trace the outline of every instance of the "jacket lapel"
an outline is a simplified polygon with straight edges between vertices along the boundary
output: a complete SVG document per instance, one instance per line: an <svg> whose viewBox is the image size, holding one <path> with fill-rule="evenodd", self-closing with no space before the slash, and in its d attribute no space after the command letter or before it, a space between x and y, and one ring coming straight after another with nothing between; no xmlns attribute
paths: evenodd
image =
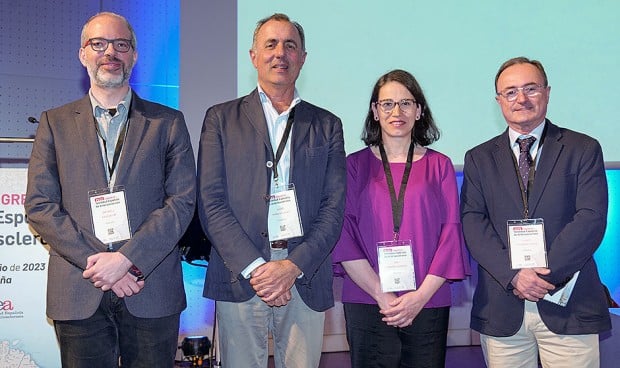
<svg viewBox="0 0 620 368"><path fill-rule="evenodd" d="M134 160L149 124L149 121L144 114L144 110L143 101L136 93L132 91L132 99L128 118L128 122L125 139L122 148L121 156L116 169L116 183L122 183L130 168L131 164Z"/></svg>
<svg viewBox="0 0 620 368"><path fill-rule="evenodd" d="M303 145L308 146L306 139L309 132L313 116L312 117L310 109L307 109L307 105L304 101L300 101L295 108L295 116L291 133L291 147L290 178L291 183L299 182L303 179L298 176L304 176L304 172L296 172L295 168L296 158L296 154L300 155L305 152Z"/></svg>
<svg viewBox="0 0 620 368"><path fill-rule="evenodd" d="M497 169L498 174L501 178L500 180L506 188L506 193L518 208L523 209L523 204L521 194L521 190L519 186L518 180L514 163L514 155L510 147L508 132L508 129L503 134L498 137L495 142L496 146L493 155Z"/></svg>
<svg viewBox="0 0 620 368"><path fill-rule="evenodd" d="M89 162L89 167L93 168L92 176L94 174L96 183L101 183L101 187L105 187L107 182L105 170L106 170L103 160L103 155L97 131L96 123L93 114L89 96L87 95L77 103L74 116L75 130L81 142L79 143L83 148L85 152L83 157Z"/></svg>
<svg viewBox="0 0 620 368"><path fill-rule="evenodd" d="M259 94L258 89L255 89L251 94L245 97L242 103L242 111L245 116L256 132L262 139L268 151L273 153L270 140L266 121ZM270 156L273 161L274 158Z"/></svg>
<svg viewBox="0 0 620 368"><path fill-rule="evenodd" d="M313 118L311 110L307 108L307 104L303 101L300 101L295 108L295 116L291 136L291 166L293 166L294 160L294 152L303 152L303 146L310 129Z"/></svg>
<svg viewBox="0 0 620 368"><path fill-rule="evenodd" d="M553 124L548 120L546 120L547 130L540 156L537 157L539 161L535 173L534 182L528 200L531 214L535 213L536 208L541 198L547 184L550 178L563 146L563 145L560 141L562 134L558 127Z"/></svg>

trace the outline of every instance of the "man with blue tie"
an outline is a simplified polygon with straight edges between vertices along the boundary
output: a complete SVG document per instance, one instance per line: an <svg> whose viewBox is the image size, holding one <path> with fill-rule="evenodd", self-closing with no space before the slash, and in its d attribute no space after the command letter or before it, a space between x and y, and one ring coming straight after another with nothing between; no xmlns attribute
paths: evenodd
<svg viewBox="0 0 620 368"><path fill-rule="evenodd" d="M538 368L538 357L544 367L599 367L598 333L612 329L604 291L593 256L604 235L607 215L607 186L601 147L594 138L557 126L546 118L550 89L544 68L539 61L518 57L506 61L500 68L495 77L496 99L508 126L504 133L468 151L465 156L461 204L463 228L466 242L472 256L478 263L479 280L474 296L471 320L471 328L481 333L481 344L488 367Z"/></svg>

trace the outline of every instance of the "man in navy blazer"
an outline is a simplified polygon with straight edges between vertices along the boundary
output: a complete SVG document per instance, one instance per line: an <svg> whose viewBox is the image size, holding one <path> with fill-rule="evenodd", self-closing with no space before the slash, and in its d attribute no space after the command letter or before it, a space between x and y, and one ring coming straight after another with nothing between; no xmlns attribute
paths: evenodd
<svg viewBox="0 0 620 368"><path fill-rule="evenodd" d="M216 300L222 367L267 367L267 336L270 331L273 336L276 367L317 367L320 359L325 310L333 306L331 251L339 236L343 217L346 173L342 125L340 119L331 113L300 99L294 84L306 57L303 28L283 14L275 14L258 22L249 56L258 73L258 87L249 95L212 107L207 111L202 130L198 160L199 216L215 250L211 255L205 283L204 296ZM278 207L275 199L292 192L290 185L294 185L294 196L285 197L292 207ZM300 226L302 231L286 235L286 229Z"/></svg>
<svg viewBox="0 0 620 368"><path fill-rule="evenodd" d="M601 147L595 139L552 124L546 117L550 91L545 70L540 62L519 57L507 61L500 68L495 78L496 98L509 128L504 133L468 151L465 156L464 175L461 197L463 227L466 241L472 256L478 263L478 283L474 296L470 327L481 333L481 343L488 367L538 367L538 357L544 367L599 367L598 334L611 328L605 295L593 256L604 235L607 213L607 186ZM544 241L536 244L546 251L547 265L519 268L519 250L517 237L508 235L508 220L527 226L530 219L528 230L537 229L532 223L543 224ZM525 156L533 168L524 171L525 178L521 181L518 157ZM519 138L535 137L531 147L520 150ZM570 295L565 305L543 299ZM572 294L560 294L572 286Z"/></svg>
<svg viewBox="0 0 620 368"><path fill-rule="evenodd" d="M91 83L89 93L81 99L42 113L30 160L25 208L31 225L49 245L50 254L47 293L47 314L53 321L60 348L62 367L117 367L121 361L122 367L173 367L178 344L179 317L186 304L179 250L176 245L191 220L195 203L195 163L189 135L181 112L142 99L129 88L128 80L137 57L135 33L125 18L113 13L98 13L84 25L79 55L82 64L87 68ZM97 203L111 203L102 216Z"/></svg>

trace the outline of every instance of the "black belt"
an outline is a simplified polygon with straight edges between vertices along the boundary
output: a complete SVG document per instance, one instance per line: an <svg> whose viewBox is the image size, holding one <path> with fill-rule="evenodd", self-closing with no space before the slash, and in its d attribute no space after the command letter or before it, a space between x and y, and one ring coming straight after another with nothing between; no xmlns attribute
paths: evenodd
<svg viewBox="0 0 620 368"><path fill-rule="evenodd" d="M278 249L287 249L288 245L288 241L286 240L278 240L276 241L272 241L270 244L271 248Z"/></svg>

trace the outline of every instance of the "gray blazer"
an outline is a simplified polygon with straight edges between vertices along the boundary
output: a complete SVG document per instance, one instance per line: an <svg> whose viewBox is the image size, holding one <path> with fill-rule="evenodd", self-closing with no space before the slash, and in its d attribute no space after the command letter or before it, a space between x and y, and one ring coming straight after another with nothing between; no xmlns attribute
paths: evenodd
<svg viewBox="0 0 620 368"><path fill-rule="evenodd" d="M250 299L255 293L248 281L241 276L241 271L257 258L271 259L267 230L268 204L265 197L270 191L271 170L265 164L274 160L266 122L257 89L250 95L212 107L207 111L201 134L198 164L199 213L202 224L213 246L205 283L204 296L215 300L238 302ZM323 109L302 101L295 107L295 117L291 134L291 169L290 180L295 186L304 233L303 237L289 239L288 258L300 268L304 275L295 282L303 301L314 310L323 311L333 306L331 252L340 234L343 219L346 177L345 157L341 119Z"/></svg>
<svg viewBox="0 0 620 368"><path fill-rule="evenodd" d="M179 252L176 244L189 223L193 214L195 199L195 163L189 135L181 112L140 98L133 92L126 138L118 165L116 185L124 185L132 236L131 240L114 246L146 275L145 286L139 294L124 298L129 311L137 317L155 318L181 312L186 306ZM42 113L29 165L25 208L30 224L50 246L47 294L47 315L53 320L78 320L92 316L99 304L104 293L81 276L88 256L106 251L106 247L94 236L88 196L90 190L106 188L107 180L90 101L88 95L79 100Z"/></svg>
<svg viewBox="0 0 620 368"><path fill-rule="evenodd" d="M528 200L530 218L543 218L549 268L552 272L543 278L559 288L578 270L582 270L566 308L543 300L537 303L541 318L550 330L558 334L593 334L611 329L611 323L604 292L593 256L601 241L606 227L607 207L607 185L601 147L597 141L583 134L559 127L547 120L546 134ZM523 204L507 130L504 133L468 151L465 156L463 185L461 193L462 223L466 242L472 256L478 263L479 280L474 294L471 323L472 329L491 336L510 336L516 333L522 323L524 301L513 295L511 281L518 271L510 268L506 220L523 218Z"/></svg>

